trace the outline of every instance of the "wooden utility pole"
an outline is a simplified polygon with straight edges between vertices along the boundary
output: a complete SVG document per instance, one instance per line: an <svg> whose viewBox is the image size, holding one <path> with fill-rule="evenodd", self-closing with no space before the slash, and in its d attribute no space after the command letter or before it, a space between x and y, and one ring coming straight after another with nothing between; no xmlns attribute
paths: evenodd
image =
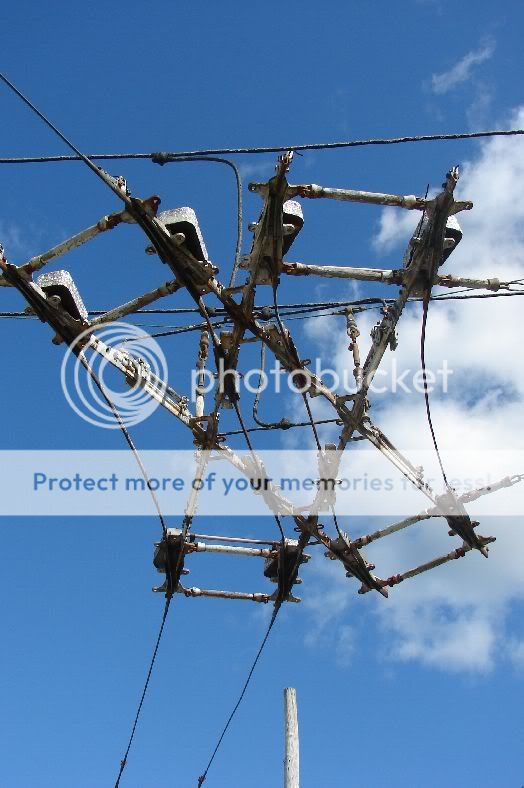
<svg viewBox="0 0 524 788"><path fill-rule="evenodd" d="M284 688L285 744L284 773L284 788L299 788L299 741L298 722L296 692L295 688Z"/></svg>

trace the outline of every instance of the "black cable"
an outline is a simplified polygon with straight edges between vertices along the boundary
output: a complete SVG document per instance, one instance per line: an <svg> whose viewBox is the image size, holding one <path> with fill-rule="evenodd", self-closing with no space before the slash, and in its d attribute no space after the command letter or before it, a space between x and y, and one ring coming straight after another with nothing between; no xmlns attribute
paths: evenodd
<svg viewBox="0 0 524 788"><path fill-rule="evenodd" d="M257 664L260 658L283 601L278 599L275 603L271 619L267 630L251 667L238 699L223 728L218 740L204 771L198 778L198 786L200 788L206 779L209 770L233 719L244 697L252 677ZM255 461L256 459L251 441L243 420L237 399L233 398L233 405L248 447ZM278 515L274 513L276 522L281 534L281 541L282 549L285 549L285 536Z"/></svg>
<svg viewBox="0 0 524 788"><path fill-rule="evenodd" d="M425 357L425 344L427 320L429 304L428 300L424 298L423 305L423 312L421 334L420 349L422 376L425 402L427 418L432 438L433 443L445 485L449 489L449 485L441 457L435 432L432 421L429 397L429 392L427 384L427 379Z"/></svg>
<svg viewBox="0 0 524 788"><path fill-rule="evenodd" d="M258 418L258 408L262 387L262 377L265 373L265 356L266 346L264 342L261 342L260 371L258 385L253 403L252 413L252 417L255 423L260 427L264 429L286 429L288 424L290 424L286 418L283 418L278 422L267 423Z"/></svg>
<svg viewBox="0 0 524 788"><path fill-rule="evenodd" d="M63 133L41 112L32 103L7 77L0 72L0 79L71 149L131 210L136 212L136 201L131 200L126 190L121 189L116 181L99 168L71 142L67 139ZM231 167L235 174L237 186L237 240L234 265L232 275L233 280L239 265L242 241L242 183L238 166L226 159L215 157L201 157L195 156L190 158L179 156L175 158L180 161L191 160L213 161L225 164ZM212 336L214 331L211 325L201 298L197 296L192 285L186 283L187 290L193 295L202 314L208 323ZM169 156L158 154L151 158L157 163L164 164L171 160ZM139 217L135 216L142 228L154 243L154 237L150 236L146 225L141 222Z"/></svg>
<svg viewBox="0 0 524 788"><path fill-rule="evenodd" d="M338 519L336 514L334 505L332 503L331 507L331 511L336 530L339 537L344 541L346 541L338 523Z"/></svg>
<svg viewBox="0 0 524 788"><path fill-rule="evenodd" d="M233 405L236 412L239 423L253 460L256 466L258 467L258 462L254 452L253 446L249 437L249 434L245 426L237 399L233 399ZM281 535L282 544L285 545L285 537L279 516L273 512L276 523Z"/></svg>
<svg viewBox="0 0 524 788"><path fill-rule="evenodd" d="M325 143L314 143L279 146L222 148L202 149L190 151L170 152L89 154L89 160L117 160L150 159L156 163L161 163L174 161L180 158L205 157L213 155L265 154L292 151L323 150L358 147L389 145L434 141L443 141L501 137L520 136L524 135L524 129L512 129L508 130L492 130L469 132L417 135L388 138L373 138ZM53 156L0 158L0 164L24 164L52 162L75 161L81 160L82 156L59 155Z"/></svg>
<svg viewBox="0 0 524 788"><path fill-rule="evenodd" d="M76 154L75 159L81 160L121 199L127 204L131 204L131 201L109 176L99 168L84 154L26 97L4 74L0 72L0 78L31 110Z"/></svg>
<svg viewBox="0 0 524 788"><path fill-rule="evenodd" d="M165 605L160 627L146 679L141 696L128 743L124 756L120 763L120 769L115 784L115 788L119 788L121 777L126 766L129 753L134 737L139 718L145 698L160 645L167 617L172 599L172 593L166 597Z"/></svg>
<svg viewBox="0 0 524 788"><path fill-rule="evenodd" d="M284 425L286 426L281 426L281 423L275 426L263 427L264 426L248 428L245 431L249 433L255 432L266 431L277 429L284 430L300 427L311 427L310 421L305 422L289 422ZM340 418L330 418L332 419L315 420L317 425L336 423L340 425L343 423ZM241 434L244 434L242 430L233 430L222 433L224 437ZM363 436L353 436L350 441L356 441L367 440L367 438Z"/></svg>
<svg viewBox="0 0 524 788"><path fill-rule="evenodd" d="M247 690L257 664L260 658L276 619L281 605L275 605L271 619L267 630L249 672L236 704L228 718L210 758L203 773L198 778L198 787L200 788L206 779L209 770L213 762L228 729L241 703Z"/></svg>
<svg viewBox="0 0 524 788"><path fill-rule="evenodd" d="M303 392L302 395L307 412L308 416L314 435L318 451L321 451L321 446L319 438L314 419L313 419L309 402L307 396L306 392Z"/></svg>
<svg viewBox="0 0 524 788"><path fill-rule="evenodd" d="M282 340L286 345L289 352L296 356L296 350L293 354L294 348L291 347L288 335L283 326L280 315L277 296L278 281L274 278L273 285L273 303L275 312L275 316L279 327ZM314 423L306 393L302 391L302 397L304 401L311 426L312 427L316 442L318 451L321 451L321 447L316 427Z"/></svg>
<svg viewBox="0 0 524 788"><path fill-rule="evenodd" d="M243 232L243 192L242 179L240 171L236 164L228 159L214 156L197 156L199 155L185 156L177 155L173 157L169 154L151 154L152 162L162 165L169 163L201 161L207 161L225 164L233 170L236 180L237 202L237 239L236 243L234 263L229 283L229 287L233 286L241 260L241 255Z"/></svg>
<svg viewBox="0 0 524 788"><path fill-rule="evenodd" d="M145 467L130 435L116 407L106 392L99 378L90 365L84 355L80 353L78 358L101 393L111 410L138 464L158 513L163 533L163 538L167 541L167 527L156 495L151 483ZM173 594L173 588L169 586L160 628L137 710L132 727L130 736L124 756L120 763L120 768L114 788L118 788L122 774L127 763L127 760L149 684L159 648ZM175 573L179 568L182 551L179 556Z"/></svg>
<svg viewBox="0 0 524 788"><path fill-rule="evenodd" d="M139 467L156 509L162 528L164 539L167 535L167 526L161 510L159 502L150 480L146 469L142 461L140 454L133 441L131 436L122 419L118 410L111 399L107 394L98 376L91 367L89 363L81 351L77 356L91 378L99 390L111 410L128 445L132 452Z"/></svg>
<svg viewBox="0 0 524 788"><path fill-rule="evenodd" d="M450 489L438 445L435 432L432 421L427 380L425 357L425 344L427 321L429 307L429 303L431 299L431 289L438 267L438 261L434 260L430 268L428 275L427 284L423 292L422 300L423 310L420 345L420 354L424 394L427 419L430 430L435 451L437 457L444 482L447 488ZM418 226L422 228L426 212L426 208L425 206ZM415 250L413 246L410 262L411 264ZM426 200L429 190L429 185L428 183L425 196Z"/></svg>
<svg viewBox="0 0 524 788"><path fill-rule="evenodd" d="M396 299L372 298L367 298L348 302L344 301L328 302L313 304L291 304L279 305L279 309L292 309L296 311L279 313L283 316L293 320L295 315L302 313L302 307L304 314L314 313L318 310L349 306L369 305L370 306L394 303ZM504 297L523 296L524 290L515 290L481 293L472 293L473 288L468 288L460 291L463 295L444 293L431 296L430 301L461 300ZM149 310L145 309L139 310L131 314L171 314L200 313L199 308L176 308L168 309ZM0 318L35 318L35 316L22 311L0 312ZM223 315L226 310L212 307L209 311L212 315ZM88 315L97 316L103 315L107 310L90 310ZM261 310L274 309L270 306L254 307L254 312L258 314ZM409 298L408 303L422 302L422 298ZM228 318L225 322L232 322L232 318ZM329 314L340 314L336 311ZM199 327L203 324L199 324L195 327ZM318 316L313 314L312 317Z"/></svg>

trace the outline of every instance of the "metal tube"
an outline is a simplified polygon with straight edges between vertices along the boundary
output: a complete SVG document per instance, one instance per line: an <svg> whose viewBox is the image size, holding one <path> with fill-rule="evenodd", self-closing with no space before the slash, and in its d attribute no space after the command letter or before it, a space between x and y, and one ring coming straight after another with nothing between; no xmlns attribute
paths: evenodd
<svg viewBox="0 0 524 788"><path fill-rule="evenodd" d="M208 541L221 541L235 543L270 545L278 544L278 540L260 540L241 537L235 537L215 535L201 534L194 533L193 536L198 539L204 539Z"/></svg>
<svg viewBox="0 0 524 788"><path fill-rule="evenodd" d="M159 299L175 293L181 286L176 280L172 280L165 283L159 287L110 310L96 318L91 322L91 326L93 327L117 320L128 314L135 312Z"/></svg>
<svg viewBox="0 0 524 788"><path fill-rule="evenodd" d="M21 267L29 273L39 270L49 261L70 251L82 245L98 235L104 232L112 229L125 221L124 216L127 212L123 211L102 217L95 225L91 226L69 238L46 252L32 258Z"/></svg>
<svg viewBox="0 0 524 788"><path fill-rule="evenodd" d="M463 557L473 549L467 545L456 549L445 555L432 560L400 574L394 575L387 579L384 584L391 587L405 580L414 577L453 560Z"/></svg>
<svg viewBox="0 0 524 788"><path fill-rule="evenodd" d="M324 198L344 201L400 207L411 210L422 210L432 201L413 195L408 195L404 196L384 193L376 193L358 190L323 187L316 184L309 184L305 185L289 185L289 196L298 196L306 198Z"/></svg>
<svg viewBox="0 0 524 788"><path fill-rule="evenodd" d="M186 546L187 553L196 552L204 552L224 554L234 554L255 557L269 557L274 551L268 549L256 548L238 547L227 545L218 545L208 544L201 542L189 542Z"/></svg>
<svg viewBox="0 0 524 788"><path fill-rule="evenodd" d="M305 184L295 185L289 184L286 193L286 200L296 196L306 198L324 198L337 200L399 207L409 209L422 210L433 201L413 195L404 196L384 193L377 193L358 190L323 187L316 184ZM249 190L253 192L267 192L267 184L254 182L249 184Z"/></svg>
<svg viewBox="0 0 524 788"><path fill-rule="evenodd" d="M85 229L40 255L31 258L24 264L20 268L29 275L39 270L51 260L56 258L82 245L98 235L108 230L112 229L124 221L129 222L131 218L126 211L116 213L105 216L96 224ZM10 286L4 278L0 276L0 286Z"/></svg>
<svg viewBox="0 0 524 788"><path fill-rule="evenodd" d="M150 373L142 374L137 361L121 350L115 349L109 346L93 333L89 338L86 348L89 347L100 355L113 366L125 375L127 379L139 384L145 391L163 407L192 430L196 434L204 434L200 425L195 424L193 415L187 406L185 399L179 395L173 389Z"/></svg>
<svg viewBox="0 0 524 788"><path fill-rule="evenodd" d="M402 272L393 270L325 265L316 265L284 261L282 272L289 275L296 276L306 276L311 275L329 278L345 278L366 281L373 281L382 282L388 284L401 284L402 280Z"/></svg>
<svg viewBox="0 0 524 788"><path fill-rule="evenodd" d="M425 519L428 519L432 516L425 512L414 516L406 518L383 529L378 530L372 533L351 541L359 549L371 543L372 542L399 531Z"/></svg>
<svg viewBox="0 0 524 788"><path fill-rule="evenodd" d="M442 516L442 511L437 507L433 507L423 512L405 519L372 533L356 539L351 542L358 548L364 547L372 542L408 527L421 521L435 517ZM467 492L459 496L458 500L462 503L468 503L474 501L483 496L504 488L510 487L520 482L524 477L523 475L517 475L510 477L505 477L499 481L472 491Z"/></svg>
<svg viewBox="0 0 524 788"><path fill-rule="evenodd" d="M246 600L265 604L271 601L271 595L260 593L251 593L206 589L202 589L195 587L187 588L179 585L177 592L182 593L187 597L199 597L220 598L232 600Z"/></svg>
<svg viewBox="0 0 524 788"><path fill-rule="evenodd" d="M402 284L404 271L400 269L378 269L355 267L324 265L316 265L284 261L282 273L294 276L304 276L311 275L328 278L343 278L358 280L379 282L387 284ZM501 289L509 289L509 283L501 282L496 278L484 279L478 279L463 277L457 277L449 275L436 275L433 284L438 286L450 288L461 287L476 289L484 289L495 292Z"/></svg>
<svg viewBox="0 0 524 788"><path fill-rule="evenodd" d="M316 184L305 184L301 185L289 185L286 198L297 196L307 198L325 198L346 201L398 207L410 210L424 210L435 203L434 199L421 198L414 195L399 195L383 193L377 193L358 190L323 187ZM455 213L465 210L469 210L473 207L473 203L469 201L456 201L451 212ZM253 191L258 191L260 185L263 189L264 184L250 184L249 188Z"/></svg>

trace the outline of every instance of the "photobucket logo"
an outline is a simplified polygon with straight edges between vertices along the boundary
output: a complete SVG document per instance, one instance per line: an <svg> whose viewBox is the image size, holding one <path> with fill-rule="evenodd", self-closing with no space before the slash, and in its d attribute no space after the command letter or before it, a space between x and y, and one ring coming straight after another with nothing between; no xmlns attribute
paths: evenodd
<svg viewBox="0 0 524 788"><path fill-rule="evenodd" d="M218 380L218 390L222 393L229 393L233 387L239 392L243 390L253 394L269 390L279 394L284 388L297 393L306 393L310 387L312 374L322 382L332 393L345 395L357 393L352 367L337 370L323 366L322 360L317 358L310 368L298 370L288 373L276 358L269 371L254 368L242 373L226 368L221 359L218 374L207 369L203 371L203 379L199 381L199 377L202 373L194 370L191 376L191 384L192 400L195 401L197 393L206 394L213 390ZM364 382L371 394L420 394L424 392L424 377L421 369L399 368L397 360L393 357L390 370L378 369L370 380L364 376ZM430 393L436 389L443 394L448 393L450 376L454 373L445 359L437 370L426 368L426 385Z"/></svg>
<svg viewBox="0 0 524 788"><path fill-rule="evenodd" d="M106 394L116 407L125 425L131 427L146 420L160 404L145 388L152 387L161 395L165 392L167 377L167 362L160 346L140 327L122 322L114 322L97 329L93 336L90 329L82 333L68 349L64 357L61 368L61 385L66 399L73 410L88 423L106 429L120 429L109 405L74 351L81 348L85 358L98 378Z"/></svg>

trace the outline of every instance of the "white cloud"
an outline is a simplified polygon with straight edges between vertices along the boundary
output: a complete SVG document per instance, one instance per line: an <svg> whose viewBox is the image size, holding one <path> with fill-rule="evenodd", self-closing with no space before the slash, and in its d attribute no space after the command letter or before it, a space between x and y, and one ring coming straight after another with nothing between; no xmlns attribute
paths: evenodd
<svg viewBox="0 0 524 788"><path fill-rule="evenodd" d="M13 255L25 251L27 244L22 233L21 229L18 225L11 223L0 222L0 244L4 247L5 253L8 259Z"/></svg>
<svg viewBox="0 0 524 788"><path fill-rule="evenodd" d="M411 236L420 217L420 213L407 211L402 213L400 217L396 208L385 208L381 214L379 222L379 231L372 241L373 248L380 252L388 252L398 245L400 241Z"/></svg>
<svg viewBox="0 0 524 788"><path fill-rule="evenodd" d="M508 652L509 656L515 667L519 670L524 670L524 640L512 640L508 645Z"/></svg>
<svg viewBox="0 0 524 788"><path fill-rule="evenodd" d="M520 521L503 517L481 524L480 533L498 536L487 561L475 553L393 588L387 601L377 597L373 607L385 644L380 647L392 659L418 662L434 668L482 673L490 670L503 658L518 666L524 665L523 632L512 632L508 624L511 605L524 600L524 576L522 565L524 530ZM445 465L450 474L457 472L457 451L467 445L476 451L470 472L491 471L494 478L521 472L524 468L493 467L491 456L493 448L514 447L520 450L524 444L522 405L524 398L524 363L522 355L522 302L519 297L432 303L429 316L426 355L429 368L446 358L454 373L449 394L432 394L432 415ZM477 155L463 165L457 199L473 199L475 209L458 215L465 236L442 270L456 275L524 279L524 141L519 138L495 138L482 144ZM369 554L382 578L450 551L458 542L448 536L445 522L431 520L369 546ZM371 417L397 446L432 448L422 394L400 394L372 399ZM384 209L373 245L377 250L398 254L397 267L418 217L409 212ZM421 308L415 304L400 320L398 350L387 353L383 366L390 369L394 357L399 368L419 369ZM343 326L331 342L336 348L334 364L340 370L353 367ZM342 620L345 612L344 599L356 591L355 582L346 579L342 572L329 578L339 591L338 616ZM376 310L358 317L363 357L370 345L369 332L378 317ZM493 494L502 502L513 495L524 511L523 492L519 486ZM514 128L524 125L524 106L509 120ZM436 458L428 474L439 479ZM317 326L316 335L321 345L323 335Z"/></svg>
<svg viewBox="0 0 524 788"><path fill-rule="evenodd" d="M484 81L480 81L476 86L475 94L473 99L468 107L466 111L466 117L469 129L477 130L485 126L491 109L493 98L493 92Z"/></svg>
<svg viewBox="0 0 524 788"><path fill-rule="evenodd" d="M495 50L495 44L494 40L490 38L483 43L480 48L470 51L465 55L451 68L447 71L437 74L432 74L431 85L432 91L436 94L442 95L453 89L457 86L469 80L475 66L479 65L490 59L493 55Z"/></svg>

